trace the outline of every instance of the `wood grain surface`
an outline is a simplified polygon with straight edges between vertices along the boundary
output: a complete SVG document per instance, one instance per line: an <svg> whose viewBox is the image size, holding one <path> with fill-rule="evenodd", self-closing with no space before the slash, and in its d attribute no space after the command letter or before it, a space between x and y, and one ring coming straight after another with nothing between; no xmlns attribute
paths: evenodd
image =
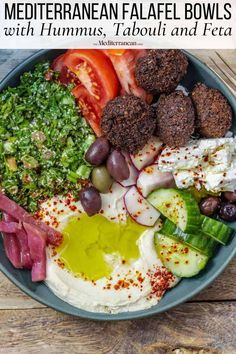
<svg viewBox="0 0 236 354"><path fill-rule="evenodd" d="M35 354L40 353L71 354L75 353L84 354L155 354L236 354L236 259L234 259L224 272L217 278L213 284L189 302L167 312L154 317L140 320L117 322L93 322L64 315L47 308L31 299L14 286L6 277L0 274L0 354L16 353L21 354ZM236 77L236 51L229 50L227 51L193 51L193 53L206 63L221 76L234 92L234 81ZM8 72L20 62L33 53L33 50L0 50L0 80L4 77Z"/></svg>
<svg viewBox="0 0 236 354"><path fill-rule="evenodd" d="M81 320L57 313L50 309L2 310L0 318L1 338L1 346L0 353L61 353L100 354L104 353L115 354L127 353L132 354L145 354L164 353L182 347L189 349L211 349L218 353L236 353L235 323L236 313L236 304L222 302L217 303L188 303L158 316L141 320L118 322L96 322Z"/></svg>

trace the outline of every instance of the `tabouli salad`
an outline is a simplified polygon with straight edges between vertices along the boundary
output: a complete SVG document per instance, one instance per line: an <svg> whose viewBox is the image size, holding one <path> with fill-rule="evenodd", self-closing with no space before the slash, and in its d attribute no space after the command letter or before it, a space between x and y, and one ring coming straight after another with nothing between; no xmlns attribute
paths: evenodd
<svg viewBox="0 0 236 354"><path fill-rule="evenodd" d="M0 95L0 189L1 230L6 256L15 268L30 269L33 282L44 281L58 297L75 306L89 311L113 313L145 309L157 304L167 290L177 284L181 278L194 276L204 269L219 247L228 244L234 232L229 222L236 221L236 139L230 131L233 118L232 108L221 92L198 82L190 93L180 83L184 76L188 74L188 59L181 50L67 50L52 62L39 63L32 72L23 74L18 87L5 89Z"/></svg>

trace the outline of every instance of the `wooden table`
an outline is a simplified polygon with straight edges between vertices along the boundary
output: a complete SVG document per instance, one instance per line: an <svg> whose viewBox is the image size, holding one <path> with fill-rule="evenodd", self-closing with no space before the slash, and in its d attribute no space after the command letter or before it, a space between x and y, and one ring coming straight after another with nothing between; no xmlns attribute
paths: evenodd
<svg viewBox="0 0 236 354"><path fill-rule="evenodd" d="M191 353L211 353L236 354L236 258L212 285L189 302L165 313L149 318L140 320L109 323L88 321L60 314L39 304L25 295L12 284L2 275L0 275L0 353L5 354L11 353L24 354L38 353L47 354L70 354L74 353L85 354L117 353L138 354L170 353L174 354ZM0 50L0 78L2 78L14 67L25 58L30 55L33 51L26 51ZM236 72L236 51L220 51L219 53L230 66L225 66L226 73L230 76L232 72L229 67ZM201 59L213 66L218 63L219 56L214 51L193 51ZM214 69L219 70L216 65ZM224 77L226 81L230 78Z"/></svg>

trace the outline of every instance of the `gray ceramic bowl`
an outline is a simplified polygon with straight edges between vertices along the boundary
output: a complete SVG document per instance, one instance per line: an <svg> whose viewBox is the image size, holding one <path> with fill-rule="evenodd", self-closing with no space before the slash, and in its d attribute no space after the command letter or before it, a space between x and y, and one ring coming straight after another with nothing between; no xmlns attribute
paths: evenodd
<svg viewBox="0 0 236 354"><path fill-rule="evenodd" d="M188 300L205 288L221 273L236 253L236 237L234 237L228 246L220 247L220 249L204 270L198 276L188 279L184 279L174 288L167 292L159 304L147 310L111 315L103 313L92 313L78 309L66 303L58 298L42 283L32 283L29 271L23 270L18 270L12 267L5 255L2 243L0 241L0 270L18 287L27 294L36 300L56 310L69 314L85 318L96 320L125 320L145 317L165 311ZM187 77L182 83L190 90L196 82L202 82L210 86L218 89L226 96L232 107L234 112L234 125L233 129L236 134L236 99L229 90L217 76L207 67L200 61L190 54L186 53L189 59L190 64ZM38 52L26 60L12 71L0 84L0 91L9 86L13 86L17 85L20 75L26 71L32 70L35 64L44 60L51 60L62 52L58 50L44 50ZM233 227L236 229L236 222Z"/></svg>

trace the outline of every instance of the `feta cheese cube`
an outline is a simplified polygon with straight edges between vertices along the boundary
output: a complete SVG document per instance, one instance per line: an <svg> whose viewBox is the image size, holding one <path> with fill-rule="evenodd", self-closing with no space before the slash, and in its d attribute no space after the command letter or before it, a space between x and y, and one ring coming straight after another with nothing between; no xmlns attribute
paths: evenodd
<svg viewBox="0 0 236 354"><path fill-rule="evenodd" d="M166 147L162 152L158 160L158 164L160 171L165 172L172 172L176 170L185 169L190 169L195 167L198 166L199 162L199 158L201 157L201 152L199 149L197 144L193 143L192 143L185 147L176 148L172 148Z"/></svg>
<svg viewBox="0 0 236 354"><path fill-rule="evenodd" d="M166 147L161 154L158 161L158 167L160 171L173 173L177 187L183 189L193 186L198 189L200 189L204 186L208 191L216 192L225 191L232 191L236 190L236 138L220 138L218 139L202 139L198 141L193 141L187 146L173 149L173 148Z"/></svg>

